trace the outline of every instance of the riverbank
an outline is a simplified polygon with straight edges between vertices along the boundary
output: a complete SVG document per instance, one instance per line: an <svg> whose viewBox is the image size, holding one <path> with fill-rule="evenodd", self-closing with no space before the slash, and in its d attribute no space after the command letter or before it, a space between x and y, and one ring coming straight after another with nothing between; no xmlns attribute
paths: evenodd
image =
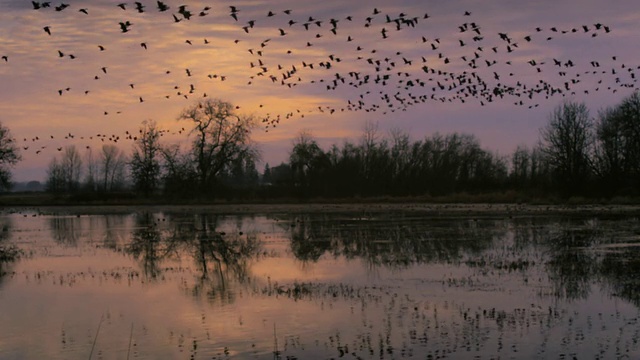
<svg viewBox="0 0 640 360"><path fill-rule="evenodd" d="M173 213L198 212L214 214L307 214L330 213L359 213L364 216L379 214L405 213L426 214L436 217L460 216L471 217L481 217L496 216L507 217L530 216L563 215L584 215L607 216L625 215L630 216L640 215L640 205L542 205L520 204L452 204L406 203L380 203L329 203L241 204L148 205L51 205L29 206L6 206L1 209L5 213L57 214L64 213L76 215L103 214L107 213L118 214L144 212L156 212Z"/></svg>

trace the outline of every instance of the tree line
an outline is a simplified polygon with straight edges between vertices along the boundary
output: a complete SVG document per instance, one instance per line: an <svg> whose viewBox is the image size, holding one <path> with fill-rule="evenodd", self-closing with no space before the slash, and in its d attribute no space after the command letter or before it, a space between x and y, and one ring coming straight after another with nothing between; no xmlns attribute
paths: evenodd
<svg viewBox="0 0 640 360"><path fill-rule="evenodd" d="M482 148L477 138L471 134L434 134L415 141L402 129L393 129L383 135L375 122L367 121L359 139L323 149L309 131L301 131L293 141L288 159L277 166L265 165L262 175L256 170L260 160L258 145L250 136L257 126L255 117L239 114L231 103L217 99L203 99L184 109L178 119L190 123L190 146L160 143L162 131L154 121L142 121L130 155L114 145L105 145L95 154L90 147L83 154L72 144L50 161L46 183L47 191L56 194L106 194L123 193L146 197L257 199L264 198L334 198L400 196L445 196L455 194L490 194L512 192L532 197L562 197L579 196L596 197L637 196L640 177L640 94L636 92L625 98L617 105L602 109L593 117L584 103L565 101L552 111L534 147L520 146L506 156ZM10 168L20 160L19 152L7 128L0 126L0 187L7 189L10 184Z"/></svg>

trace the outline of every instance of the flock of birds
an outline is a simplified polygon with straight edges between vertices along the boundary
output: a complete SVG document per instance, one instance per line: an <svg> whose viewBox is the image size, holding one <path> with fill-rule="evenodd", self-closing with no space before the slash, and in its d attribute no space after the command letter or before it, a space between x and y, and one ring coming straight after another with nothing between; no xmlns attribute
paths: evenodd
<svg viewBox="0 0 640 360"><path fill-rule="evenodd" d="M636 73L640 66L627 63L614 54L605 59L583 57L574 59L546 57L526 50L559 41L587 41L610 35L614 30L608 24L596 23L531 28L525 35L485 31L471 11L460 11L459 21L438 35L427 28L435 15L425 12L388 13L379 8L372 8L359 16L346 14L331 18L298 14L296 9L266 10L258 17L254 8L247 10L237 5L178 6L162 1L113 4L109 12L123 20L113 23L112 30L120 33L115 42L140 38L138 52L148 52L150 63L158 60L153 54L156 44L152 34L139 31L137 25L160 13L153 21L163 26L205 24L215 14L215 23L235 29L235 39L224 36L181 39L177 52L200 51L211 45L226 52L239 52L245 61L245 71L226 74L218 71L204 72L194 68L165 68L163 76L171 76L172 86L157 85L152 95L140 93L136 90L149 84L124 83L119 87L131 101L121 106L100 110L102 116L116 116L137 103L200 98L219 92L220 82L236 87L267 86L273 94L284 94L288 91L330 95L338 101L310 107L299 104L282 113L268 112L269 104L256 104L264 131L274 128L282 121L312 113L328 115L353 111L391 113L435 102L459 105L474 102L483 106L500 101L533 109L548 98L603 92L616 92L622 89L638 89ZM94 74L78 74L87 78L87 87L78 91L70 85L60 84L54 96L93 96L92 88L99 88L101 80L111 75L111 65L102 63L96 65ZM69 21L75 16L92 17L95 11L89 7L79 8L72 4L31 1L31 11L53 14L67 14ZM131 131L120 134L85 136L80 139L116 143L121 140L137 140ZM35 136L23 139L23 149L41 153L47 146L37 143L54 136ZM42 37L64 36L65 27L47 23L42 26ZM111 44L88 44L78 43L65 46L89 47L100 53L109 53ZM73 49L59 48L55 57L75 62L78 57ZM12 66L13 54L3 54L0 47L0 54L6 66ZM183 129L162 133L183 134ZM238 105L236 109L242 112L246 107ZM224 59L211 58L212 64ZM65 140L77 138L70 133ZM104 12L105 8L96 8L95 12ZM190 103L181 103L182 108Z"/></svg>

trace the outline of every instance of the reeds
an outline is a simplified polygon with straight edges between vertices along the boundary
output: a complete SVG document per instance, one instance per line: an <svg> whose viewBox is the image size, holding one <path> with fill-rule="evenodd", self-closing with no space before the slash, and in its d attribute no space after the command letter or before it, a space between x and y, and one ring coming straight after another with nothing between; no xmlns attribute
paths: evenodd
<svg viewBox="0 0 640 360"><path fill-rule="evenodd" d="M103 313L100 320L96 333L92 346L91 351L89 356L89 360L91 359L93 353L97 340L100 330L102 324L104 319L104 313Z"/></svg>
<svg viewBox="0 0 640 360"><path fill-rule="evenodd" d="M131 323L131 327L129 341L127 356L127 360L129 360L130 356L130 352L132 343L133 327L133 322Z"/></svg>
<svg viewBox="0 0 640 360"><path fill-rule="evenodd" d="M274 349L273 353L274 355L274 359L279 360L280 358L280 353L278 349L278 344L276 330L276 325L274 322Z"/></svg>

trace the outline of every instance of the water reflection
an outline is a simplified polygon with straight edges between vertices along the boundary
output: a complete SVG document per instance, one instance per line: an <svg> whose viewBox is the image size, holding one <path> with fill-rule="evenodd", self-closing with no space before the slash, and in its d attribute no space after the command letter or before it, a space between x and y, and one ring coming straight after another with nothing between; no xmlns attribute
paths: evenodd
<svg viewBox="0 0 640 360"><path fill-rule="evenodd" d="M225 303L233 302L235 295L231 284L245 284L250 278L250 263L256 259L261 252L261 244L255 233L244 233L239 226L232 232L228 233L218 230L218 217L206 214L190 216L164 216L156 217L150 213L141 213L136 218L136 226L131 235L131 241L125 250L138 260L142 271L147 279L156 279L163 271L161 264L166 260L178 261L187 258L195 265L196 280L193 284L183 285L187 291L194 295Z"/></svg>
<svg viewBox="0 0 640 360"><path fill-rule="evenodd" d="M11 230L12 224L11 219L5 218L0 220L0 285L2 287L3 279L11 269L13 263L21 253L19 249L7 243L11 236Z"/></svg>
<svg viewBox="0 0 640 360"><path fill-rule="evenodd" d="M124 250L138 260L142 271L147 280L155 280L161 272L159 264L162 259L166 257L169 251L168 247L163 239L161 232L157 225L151 213L147 212L136 216L136 225L132 233L130 243Z"/></svg>
<svg viewBox="0 0 640 360"><path fill-rule="evenodd" d="M79 239L98 241L102 247L118 252L123 250L137 260L146 280L155 281L170 267L169 262L188 260L194 265L195 281L183 287L185 291L193 295L227 303L232 302L236 294L235 285L243 286L251 283L251 265L267 254L261 238L279 230L288 241L292 256L304 266L321 262L326 258L361 261L368 272L375 273L382 268L401 270L424 264L438 264L475 269L475 276L486 276L490 272L528 272L522 277L543 276L549 281L550 290L546 292L559 299L570 300L584 299L590 295L594 283L603 282L612 294L639 304L640 288L636 279L640 278L639 249L635 244L618 247L626 233L619 227L603 227L594 219L583 220L516 219L509 221L501 219L426 219L422 217L351 217L342 215L311 215L297 214L270 220L271 229L246 231L243 216L227 217L210 214L156 214L145 212L132 216L106 215L102 217L53 216L49 219L55 242L67 246L78 246ZM632 234L639 227L635 221L625 222L627 234ZM2 233L5 238L10 231L6 228ZM604 245L607 251L600 251Z"/></svg>
<svg viewBox="0 0 640 360"><path fill-rule="evenodd" d="M186 253L191 254L196 264L199 275L198 280L190 290L194 296L204 296L210 300L217 300L224 303L232 303L237 293L231 290L231 285L234 281L244 285L249 279L249 269L250 261L258 255L260 250L260 243L255 234L245 234L237 227L233 233L228 233L217 230L219 216L202 214L196 216L192 222L183 223L175 228L175 232L169 240L177 245L176 249L184 249Z"/></svg>
<svg viewBox="0 0 640 360"><path fill-rule="evenodd" d="M554 285L554 295L559 298L573 300L586 298L591 293L591 285L598 275L599 265L597 254L589 249L603 236L597 229L577 229L567 226L556 231L552 231L547 238L546 243L549 256L547 263L547 272Z"/></svg>
<svg viewBox="0 0 640 360"><path fill-rule="evenodd" d="M618 251L613 251L606 254L600 265L600 275L602 280L612 294L627 300L640 308L640 253L637 246L622 249Z"/></svg>
<svg viewBox="0 0 640 360"><path fill-rule="evenodd" d="M78 236L80 235L81 223L82 220L80 218L65 216L60 217L56 216L50 218L50 224L53 238L58 244L69 246L77 246L78 240Z"/></svg>
<svg viewBox="0 0 640 360"><path fill-rule="evenodd" d="M12 266L12 276L1 277L0 323L9 324L0 328L0 358L38 358L24 349L43 349L40 354L59 353L61 358L85 358L95 338L95 319L109 309L98 342L105 358L125 358L130 333L140 358L185 357L187 351L202 358L268 358L272 353L277 323L282 358L327 358L355 354L363 358L436 357L445 355L457 358L490 357L567 358L567 350L591 345L577 355L591 354L602 349L614 349L615 331L621 325L637 322L640 306L640 224L634 219L475 218L390 214L378 217L353 214L279 214L275 216L225 216L203 213L140 212L128 215L0 217L0 245L15 245L35 255L14 263L0 262L0 272ZM63 328L64 342L24 343L34 323L53 324L36 331L42 338ZM625 350L637 351L639 346L626 340L638 337L625 330L618 336ZM31 322L23 320L26 308L44 309ZM588 338L605 339L594 345L583 342Z"/></svg>
<svg viewBox="0 0 640 360"><path fill-rule="evenodd" d="M414 219L399 221L376 219L351 219L307 218L291 226L290 235L291 249L296 258L304 262L316 262L325 254L335 257L343 257L347 259L362 259L371 270L381 266L402 269L417 264L433 263L458 264L464 254L476 254L488 248L496 237L503 236L507 229L501 226L479 227L475 222L463 221L447 221L425 222L422 218L419 222Z"/></svg>

